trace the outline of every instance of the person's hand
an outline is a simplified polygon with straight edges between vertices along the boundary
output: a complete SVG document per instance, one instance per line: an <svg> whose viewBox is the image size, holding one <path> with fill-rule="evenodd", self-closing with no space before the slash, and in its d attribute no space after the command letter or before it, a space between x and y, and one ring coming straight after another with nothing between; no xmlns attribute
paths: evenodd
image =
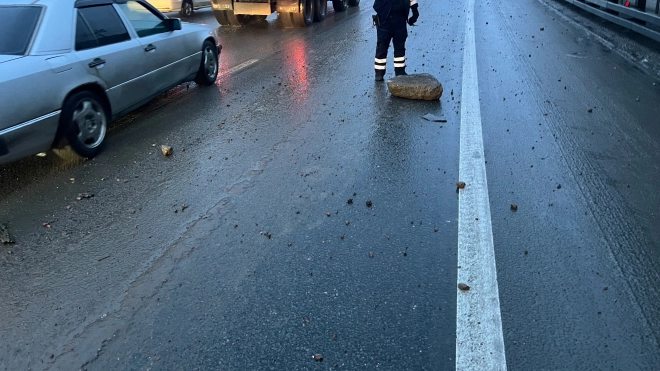
<svg viewBox="0 0 660 371"><path fill-rule="evenodd" d="M412 17L408 19L408 23L410 26L414 26L414 23L416 23L419 17L418 4L415 4L411 6L412 13L413 13Z"/></svg>

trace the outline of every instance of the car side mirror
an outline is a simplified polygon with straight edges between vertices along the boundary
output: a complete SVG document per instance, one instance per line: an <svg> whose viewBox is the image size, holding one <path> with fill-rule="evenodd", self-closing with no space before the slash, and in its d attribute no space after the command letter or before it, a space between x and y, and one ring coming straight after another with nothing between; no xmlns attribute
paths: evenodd
<svg viewBox="0 0 660 371"><path fill-rule="evenodd" d="M168 18L163 20L164 23L167 28L171 31L181 30L182 29L181 20L177 18Z"/></svg>

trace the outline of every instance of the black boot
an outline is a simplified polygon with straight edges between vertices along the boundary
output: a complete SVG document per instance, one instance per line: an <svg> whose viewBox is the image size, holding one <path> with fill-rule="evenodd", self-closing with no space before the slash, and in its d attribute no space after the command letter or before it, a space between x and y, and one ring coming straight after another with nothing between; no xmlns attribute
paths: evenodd
<svg viewBox="0 0 660 371"><path fill-rule="evenodd" d="M383 81L384 79L385 71L383 70L376 70L375 73L375 81Z"/></svg>
<svg viewBox="0 0 660 371"><path fill-rule="evenodd" d="M408 75L405 70L405 67L396 67L395 70L395 75L398 76L403 76Z"/></svg>

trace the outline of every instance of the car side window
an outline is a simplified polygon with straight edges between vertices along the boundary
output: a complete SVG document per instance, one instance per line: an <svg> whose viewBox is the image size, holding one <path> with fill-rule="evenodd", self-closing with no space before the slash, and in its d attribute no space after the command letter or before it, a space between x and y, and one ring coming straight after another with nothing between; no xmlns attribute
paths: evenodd
<svg viewBox="0 0 660 371"><path fill-rule="evenodd" d="M80 8L78 10L78 19L76 27L76 48L78 51L78 41L81 40L81 45L84 49L99 46L103 46L130 40L130 36L121 19L112 5L104 5L100 6L95 6ZM90 32L95 40L95 44L89 40L90 34L84 35Z"/></svg>
<svg viewBox="0 0 660 371"><path fill-rule="evenodd" d="M124 13L131 24L135 29L139 37L144 37L156 34L170 32L170 31L165 25L162 18L155 14L141 3L134 1L128 1L124 4L117 4Z"/></svg>
<svg viewBox="0 0 660 371"><path fill-rule="evenodd" d="M94 36L89 26L82 16L79 14L77 14L76 29L75 50L84 50L96 47L98 46L98 42Z"/></svg>

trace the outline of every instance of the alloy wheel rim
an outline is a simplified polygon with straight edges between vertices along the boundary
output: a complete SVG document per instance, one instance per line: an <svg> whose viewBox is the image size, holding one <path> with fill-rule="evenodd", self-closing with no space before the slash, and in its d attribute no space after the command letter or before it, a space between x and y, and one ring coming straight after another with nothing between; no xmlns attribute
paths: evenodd
<svg viewBox="0 0 660 371"><path fill-rule="evenodd" d="M205 47L204 58L204 64L206 73L209 78L213 78L215 75L217 71L217 64L216 59L213 54L213 50L209 47Z"/></svg>
<svg viewBox="0 0 660 371"><path fill-rule="evenodd" d="M104 139L106 133L107 121L104 110L99 103L91 100L84 100L79 103L74 112L72 119L78 130L77 138L80 144L90 149L98 147Z"/></svg>

